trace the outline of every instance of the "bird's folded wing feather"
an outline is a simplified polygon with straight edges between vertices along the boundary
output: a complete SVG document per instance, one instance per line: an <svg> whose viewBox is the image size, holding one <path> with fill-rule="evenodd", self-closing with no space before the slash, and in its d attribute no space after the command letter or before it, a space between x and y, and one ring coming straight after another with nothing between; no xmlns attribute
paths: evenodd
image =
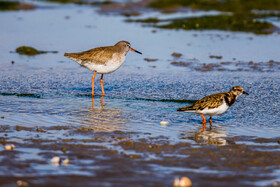
<svg viewBox="0 0 280 187"><path fill-rule="evenodd" d="M215 94L213 95L207 96L199 100L191 107L195 110L202 110L206 108L211 109L215 108L223 104L223 98L225 97L225 93L217 93L219 94Z"/></svg>
<svg viewBox="0 0 280 187"><path fill-rule="evenodd" d="M79 60L81 60L81 64L92 62L92 63L104 65L111 59L113 54L114 54L114 49L111 47L98 47L100 48L95 48L90 50L78 53L71 53L71 56L69 53L69 56L75 58Z"/></svg>

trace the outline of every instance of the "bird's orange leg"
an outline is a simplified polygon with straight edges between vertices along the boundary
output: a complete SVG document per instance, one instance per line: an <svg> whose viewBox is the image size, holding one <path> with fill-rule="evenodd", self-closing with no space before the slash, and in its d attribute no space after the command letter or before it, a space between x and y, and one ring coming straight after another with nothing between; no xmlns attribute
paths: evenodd
<svg viewBox="0 0 280 187"><path fill-rule="evenodd" d="M201 128L201 133L203 133L205 129L206 125L206 123L203 123L202 130Z"/></svg>
<svg viewBox="0 0 280 187"><path fill-rule="evenodd" d="M209 120L210 124L210 128L212 125L212 118L211 116Z"/></svg>
<svg viewBox="0 0 280 187"><path fill-rule="evenodd" d="M201 133L204 132L206 125L206 119L202 113L200 115L202 116L203 120L203 126L201 132Z"/></svg>
<svg viewBox="0 0 280 187"><path fill-rule="evenodd" d="M92 109L94 109L94 97L92 97Z"/></svg>
<svg viewBox="0 0 280 187"><path fill-rule="evenodd" d="M96 75L96 71L92 77L92 96L94 96L94 80Z"/></svg>
<svg viewBox="0 0 280 187"><path fill-rule="evenodd" d="M199 115L201 115L203 119L203 123L206 123L206 119L202 113Z"/></svg>
<svg viewBox="0 0 280 187"><path fill-rule="evenodd" d="M104 106L103 99L104 101L104 96L102 94L100 102L101 106L102 110Z"/></svg>
<svg viewBox="0 0 280 187"><path fill-rule="evenodd" d="M103 80L103 74L101 75L100 84L101 82L102 95L106 94L104 93Z"/></svg>

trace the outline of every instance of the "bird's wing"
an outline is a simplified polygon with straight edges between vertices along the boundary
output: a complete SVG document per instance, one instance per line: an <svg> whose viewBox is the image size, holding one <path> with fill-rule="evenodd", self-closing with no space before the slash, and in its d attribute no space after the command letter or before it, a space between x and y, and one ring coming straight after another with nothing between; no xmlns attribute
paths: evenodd
<svg viewBox="0 0 280 187"><path fill-rule="evenodd" d="M206 108L211 109L215 108L223 104L224 96L225 98L225 93L217 93L219 94L215 94L208 96L207 96L197 101L193 106L194 109L197 110L202 110Z"/></svg>
<svg viewBox="0 0 280 187"><path fill-rule="evenodd" d="M81 65L85 64L83 63L88 63L90 62L98 64L104 64L109 61L112 57L115 51L114 51L113 47L101 47L97 48L91 49L90 50L82 52L76 53L69 53L65 54L65 56L76 59L81 61Z"/></svg>
<svg viewBox="0 0 280 187"><path fill-rule="evenodd" d="M215 108L219 106L223 103L223 100L225 96L225 93L217 93L219 94L215 94L208 96L207 96L197 101L197 102L192 105L181 108L176 111L198 111L202 110L206 108L210 109Z"/></svg>

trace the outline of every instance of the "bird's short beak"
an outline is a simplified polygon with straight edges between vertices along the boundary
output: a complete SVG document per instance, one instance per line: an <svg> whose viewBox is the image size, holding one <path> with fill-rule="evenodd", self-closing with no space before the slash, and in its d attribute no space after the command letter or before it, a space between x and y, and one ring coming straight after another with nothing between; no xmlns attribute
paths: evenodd
<svg viewBox="0 0 280 187"><path fill-rule="evenodd" d="M130 50L140 54L142 54L142 53L132 48L130 48Z"/></svg>
<svg viewBox="0 0 280 187"><path fill-rule="evenodd" d="M243 94L248 95L249 95L247 92L243 91Z"/></svg>

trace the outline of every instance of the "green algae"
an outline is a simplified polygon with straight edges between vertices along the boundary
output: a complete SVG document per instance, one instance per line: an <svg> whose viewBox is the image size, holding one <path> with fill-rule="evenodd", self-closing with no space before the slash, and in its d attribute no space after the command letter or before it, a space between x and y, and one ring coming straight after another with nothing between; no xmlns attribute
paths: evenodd
<svg viewBox="0 0 280 187"><path fill-rule="evenodd" d="M15 1L0 1L0 10L15 10L16 8L20 3Z"/></svg>
<svg viewBox="0 0 280 187"><path fill-rule="evenodd" d="M2 1L0 0L0 11L6 11L23 10L31 10L35 9L35 6L32 4L27 3L20 1Z"/></svg>
<svg viewBox="0 0 280 187"><path fill-rule="evenodd" d="M40 51L32 47L26 46L20 46L22 47L18 47L16 50L16 52L22 55L32 56L46 53L46 51Z"/></svg>
<svg viewBox="0 0 280 187"><path fill-rule="evenodd" d="M169 19L161 20L157 18L138 19L133 22L139 22L144 23L148 25L160 28L169 29L173 29L196 30L217 30L230 31L249 32L257 34L269 34L278 29L273 24L268 22L264 20L259 20L262 18L277 16L280 14L263 14L261 15L253 13L249 13L245 14L246 13L238 14L229 14L211 15L196 17L191 17L175 19ZM133 20L127 20L128 22L132 22Z"/></svg>
<svg viewBox="0 0 280 187"><path fill-rule="evenodd" d="M150 18L139 20L128 20L128 22L141 22L154 27L169 29L199 30L215 30L232 31L249 32L257 34L270 34L279 29L271 23L265 20L259 20L263 18L274 17L280 17L280 13L278 12L280 9L280 0L273 0L269 1L261 0L226 0L222 1L216 0L153 0L148 6L166 11L173 8L178 7L187 7L193 9L197 9L209 11L210 10L215 10L223 12L227 12L227 14L223 14L210 16L208 15L197 17L192 17L176 19L171 19L161 20L157 18Z"/></svg>
<svg viewBox="0 0 280 187"><path fill-rule="evenodd" d="M68 3L80 2L80 1L66 0L46 0L44 1L53 2L65 4Z"/></svg>
<svg viewBox="0 0 280 187"><path fill-rule="evenodd" d="M196 17L188 18L173 20L171 23L163 25L157 27L161 28L176 29L181 28L179 29L190 30L215 30L234 31L251 32L257 34L270 34L275 27L273 24L265 21L260 21L255 18L260 16L252 14L250 14L244 15L246 14L235 14L233 15L222 15L210 16Z"/></svg>
<svg viewBox="0 0 280 187"><path fill-rule="evenodd" d="M108 0L102 1L88 2L90 1L84 0L44 0L50 2L54 2L63 4L72 3L80 5L105 5L112 4L113 2Z"/></svg>
<svg viewBox="0 0 280 187"><path fill-rule="evenodd" d="M21 46L17 48L16 51L18 53L22 55L32 56L41 54L50 53L57 53L57 51L44 51L38 50L32 47L26 46Z"/></svg>
<svg viewBox="0 0 280 187"><path fill-rule="evenodd" d="M134 22L149 23L158 23L162 21L163 20L161 20L157 18L148 18L146 19L139 19L133 20L131 19L127 19L126 22Z"/></svg>
<svg viewBox="0 0 280 187"><path fill-rule="evenodd" d="M24 97L39 98L41 98L41 95L39 94L25 93L0 93L0 95L5 96L11 96Z"/></svg>
<svg viewBox="0 0 280 187"><path fill-rule="evenodd" d="M215 10L227 12L246 12L254 10L280 10L280 0L268 0L270 1L264 0L223 0L225 1L217 0L154 0L148 5L154 8L172 8L180 6L183 7L188 7L194 9L211 10Z"/></svg>

